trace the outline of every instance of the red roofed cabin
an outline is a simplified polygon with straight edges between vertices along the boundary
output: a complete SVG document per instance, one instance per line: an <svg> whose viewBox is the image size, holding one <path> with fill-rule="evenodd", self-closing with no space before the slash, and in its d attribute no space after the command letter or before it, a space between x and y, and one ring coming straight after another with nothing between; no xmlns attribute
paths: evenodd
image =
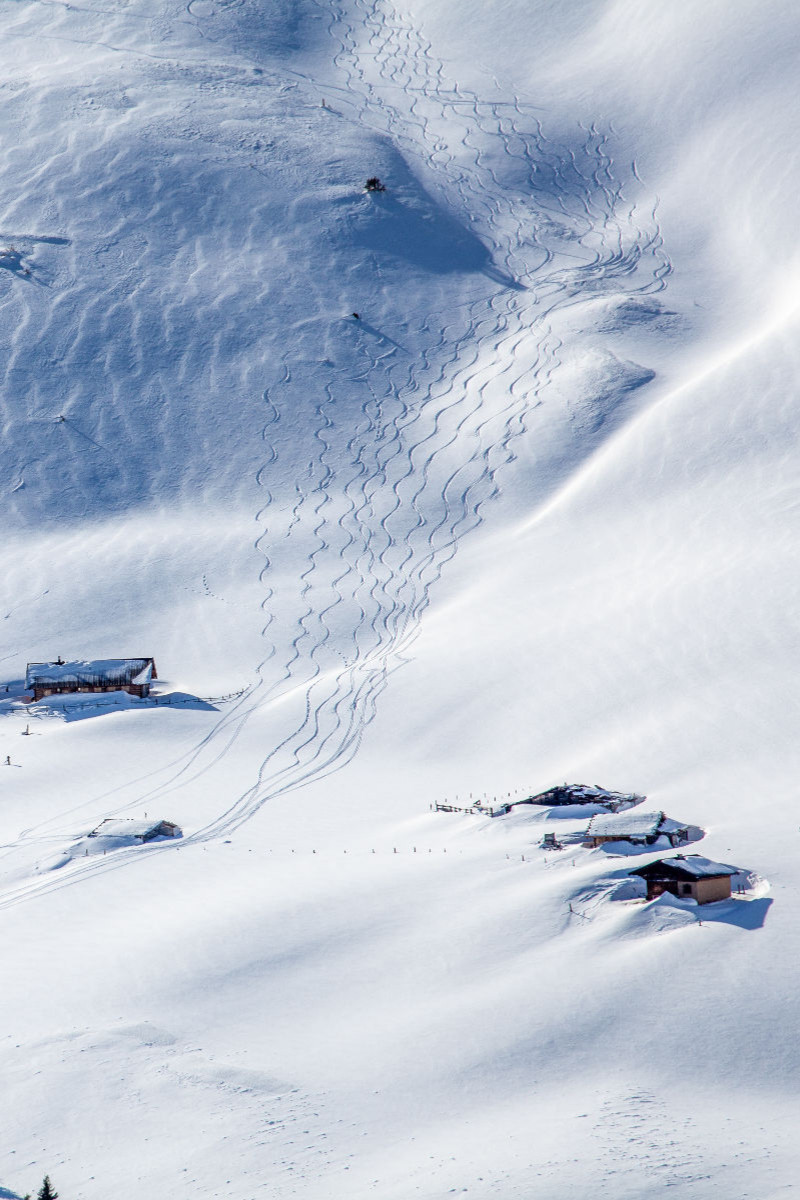
<svg viewBox="0 0 800 1200"><path fill-rule="evenodd" d="M60 657L56 662L27 664L26 674L26 689L33 692L34 702L50 696L77 693L98 693L121 691L140 697L149 696L151 680L158 678L154 658L143 658L63 661Z"/></svg>
<svg viewBox="0 0 800 1200"><path fill-rule="evenodd" d="M677 855L673 858L658 860L629 873L646 879L648 902L667 892L681 898L694 899L699 905L731 898L731 876L738 874L738 868L712 861L699 855Z"/></svg>

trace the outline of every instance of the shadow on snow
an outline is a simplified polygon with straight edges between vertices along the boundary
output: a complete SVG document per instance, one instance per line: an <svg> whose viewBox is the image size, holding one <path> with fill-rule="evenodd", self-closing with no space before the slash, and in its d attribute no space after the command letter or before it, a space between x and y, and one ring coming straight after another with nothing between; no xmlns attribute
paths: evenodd
<svg viewBox="0 0 800 1200"><path fill-rule="evenodd" d="M0 717L14 714L33 717L57 717L69 722L81 721L122 711L168 708L218 711L217 706L210 701L189 693L175 692L143 698L133 696L125 692L112 692L95 695L83 693L49 697L41 701L25 703L22 696L12 690L7 700L2 697L6 694L0 691Z"/></svg>

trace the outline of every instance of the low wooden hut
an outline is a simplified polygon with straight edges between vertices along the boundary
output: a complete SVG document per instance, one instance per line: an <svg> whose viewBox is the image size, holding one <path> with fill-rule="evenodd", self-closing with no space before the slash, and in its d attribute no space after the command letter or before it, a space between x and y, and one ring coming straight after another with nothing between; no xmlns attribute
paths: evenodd
<svg viewBox="0 0 800 1200"><path fill-rule="evenodd" d="M146 820L107 818L101 822L99 826L90 833L88 837L107 837L138 841L143 843L148 842L160 837L176 838L182 836L182 831L178 825L173 822L165 820Z"/></svg>
<svg viewBox="0 0 800 1200"><path fill-rule="evenodd" d="M665 837L673 847L684 844L700 835L701 831L696 827L685 825L667 817L663 811L652 811L644 812L638 810L599 814L591 819L584 838L584 846L595 848L611 842L624 841L633 845L646 846L653 845L661 837Z"/></svg>
<svg viewBox="0 0 800 1200"><path fill-rule="evenodd" d="M653 900L666 891L680 898L691 898L702 904L731 898L731 878L739 872L738 868L710 860L702 856L679 854L671 858L658 860L629 873L645 879L647 886L647 900Z"/></svg>
<svg viewBox="0 0 800 1200"><path fill-rule="evenodd" d="M139 658L65 661L59 657L58 661L43 663L28 663L26 673L26 689L32 692L35 702L51 696L78 693L102 693L114 691L124 691L140 697L148 697L152 680L158 678L154 658Z"/></svg>

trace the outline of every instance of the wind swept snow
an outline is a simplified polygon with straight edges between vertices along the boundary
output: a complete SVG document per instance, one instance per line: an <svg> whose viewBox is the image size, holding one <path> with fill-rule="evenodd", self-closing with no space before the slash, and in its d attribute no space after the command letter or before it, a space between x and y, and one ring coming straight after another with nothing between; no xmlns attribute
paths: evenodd
<svg viewBox="0 0 800 1200"><path fill-rule="evenodd" d="M0 696L0 935L4 963L0 1195L25 1195L48 1172L64 1199L189 1194L199 1197L529 1197L639 1200L666 1186L690 1200L782 1194L798 1177L792 1100L798 1060L795 765L797 330L793 100L800 25L791 5L586 3L323 0L112 0L101 7L19 0L4 14L0 196L0 474L5 525ZM697 824L709 861L746 863L732 900L695 907L669 896L647 904L626 862L579 845L590 810L513 808L506 818L430 811L441 796L493 796L510 805L564 778L603 779ZM127 647L154 654L161 681L152 698L70 696L25 703L25 663L104 661ZM142 845L137 835L167 815L184 833Z"/></svg>

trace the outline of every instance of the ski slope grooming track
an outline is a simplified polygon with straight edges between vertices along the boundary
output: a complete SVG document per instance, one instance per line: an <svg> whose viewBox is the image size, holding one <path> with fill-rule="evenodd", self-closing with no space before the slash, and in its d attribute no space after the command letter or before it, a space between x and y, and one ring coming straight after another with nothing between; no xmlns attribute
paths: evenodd
<svg viewBox="0 0 800 1200"><path fill-rule="evenodd" d="M269 365L273 381L260 392L260 414L248 403L243 415L260 423L254 443L265 448L253 472L261 494L254 547L261 560L263 656L251 684L195 746L166 766L118 788L114 812L133 811L187 788L221 763L249 724L269 714L277 733L254 782L215 818L191 832L189 842L228 836L268 800L341 768L354 757L390 676L405 661L442 572L464 538L476 530L535 449L543 408L557 413L564 337L575 332L572 311L600 299L643 297L664 290L670 271L653 202L625 198L643 192L633 167L620 172L611 154L612 131L577 124L570 139L548 139L536 109L519 97L486 101L447 78L427 39L389 3L357 3L316 6L327 22L337 76L330 89L340 112L317 115L372 131L409 178L421 182L448 220L469 231L457 244L473 283L454 305L450 287L433 290L427 312L405 314L401 345L362 319L330 314L330 298L311 275L297 344L286 338ZM407 190L392 184L387 195L350 199L350 237L356 246L366 237L382 292L380 229L407 218ZM236 328L233 293L221 292L210 305L213 340L209 379L247 342ZM90 429L69 415L62 428L87 443L80 461L111 443L103 418ZM614 411L651 373L614 360ZM124 365L147 388L166 371L164 362L144 363L137 333ZM165 308L163 346L190 332L176 288ZM159 225L167 204L157 170L146 203L146 224ZM197 240L195 265L185 272L197 295L208 290L202 240ZM145 248L135 268L141 280L111 303L125 306L147 283L148 253ZM596 435L571 448L585 456L613 426L600 404ZM337 346L321 390L308 365L323 358L326 343ZM211 158L208 196L218 184L229 197L230 181ZM114 451L115 503L124 499L125 466ZM73 478L75 502L101 483L96 473L84 484ZM289 86L315 95L316 85L300 75ZM95 353L73 341L70 363ZM126 166L114 156L115 180L125 186ZM186 10L205 39L201 8ZM105 357L112 385L123 366ZM239 86L241 77L228 65L221 76ZM112 798L107 793L86 803L87 812ZM186 437L180 418L166 437ZM34 881L6 899L36 892ZM248 373L239 373L237 388L247 391ZM88 308L81 331L96 324ZM87 861L84 872L110 868ZM269 293L259 282L258 308ZM46 835L31 827L23 839ZM71 170L87 170L79 156Z"/></svg>

